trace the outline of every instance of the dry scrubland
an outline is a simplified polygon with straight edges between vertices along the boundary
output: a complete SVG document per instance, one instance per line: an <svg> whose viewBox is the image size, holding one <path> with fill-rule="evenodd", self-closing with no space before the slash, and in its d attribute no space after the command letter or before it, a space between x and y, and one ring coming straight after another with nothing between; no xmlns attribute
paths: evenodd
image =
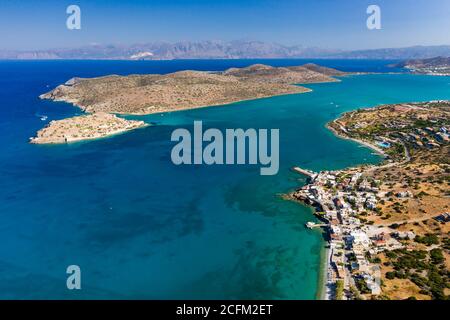
<svg viewBox="0 0 450 320"><path fill-rule="evenodd" d="M99 112L134 114L146 114L187 109L231 103L238 101L287 94L306 92L310 90L293 84L298 83L328 82L336 80L329 75L342 75L343 73L335 70L312 65L308 65L300 67L276 68L264 65L253 65L242 69L234 68L221 72L213 73L197 71L182 71L164 75L153 74L149 75L110 76L88 79L74 79L67 84L59 86L55 89L41 96L41 98L70 102L78 106L87 112Z"/></svg>

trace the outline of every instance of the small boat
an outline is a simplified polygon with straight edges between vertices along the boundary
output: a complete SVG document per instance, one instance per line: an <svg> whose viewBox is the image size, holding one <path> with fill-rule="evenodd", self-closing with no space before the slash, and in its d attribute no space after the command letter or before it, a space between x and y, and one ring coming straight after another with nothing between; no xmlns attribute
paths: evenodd
<svg viewBox="0 0 450 320"><path fill-rule="evenodd" d="M49 118L46 116L41 116L40 119L41 121L45 121Z"/></svg>

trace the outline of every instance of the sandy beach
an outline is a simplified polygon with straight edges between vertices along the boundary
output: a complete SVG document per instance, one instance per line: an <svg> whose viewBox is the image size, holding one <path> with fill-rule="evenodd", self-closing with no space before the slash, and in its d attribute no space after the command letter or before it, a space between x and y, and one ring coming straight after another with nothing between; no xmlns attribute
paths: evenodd
<svg viewBox="0 0 450 320"><path fill-rule="evenodd" d="M320 268L319 281L319 289L317 297L320 300L331 300L331 292L329 287L328 286L328 268L330 267L329 263L331 254L331 249L327 247L324 247L321 253L321 260L322 268Z"/></svg>
<svg viewBox="0 0 450 320"><path fill-rule="evenodd" d="M328 129L340 138L341 138L353 141L363 145L371 149L377 153L378 154L384 157L387 157L387 154L379 147L366 141L360 140L342 135L338 132L332 127L328 124L326 126L327 130Z"/></svg>

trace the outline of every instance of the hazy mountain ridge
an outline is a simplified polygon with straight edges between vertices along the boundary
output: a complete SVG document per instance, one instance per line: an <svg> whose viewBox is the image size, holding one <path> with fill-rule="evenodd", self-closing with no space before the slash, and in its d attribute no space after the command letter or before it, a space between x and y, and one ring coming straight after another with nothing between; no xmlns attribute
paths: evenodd
<svg viewBox="0 0 450 320"><path fill-rule="evenodd" d="M324 58L355 59L421 59L439 56L450 56L450 45L436 46L419 46L403 48L394 48L348 51L298 46L289 46L273 43L258 41L248 41L240 40L227 42L223 41L212 41L185 41L173 43L165 42L156 42L131 45L92 45L75 48L23 51L0 51L0 59L90 59L151 60L192 59L232 59L255 58Z"/></svg>

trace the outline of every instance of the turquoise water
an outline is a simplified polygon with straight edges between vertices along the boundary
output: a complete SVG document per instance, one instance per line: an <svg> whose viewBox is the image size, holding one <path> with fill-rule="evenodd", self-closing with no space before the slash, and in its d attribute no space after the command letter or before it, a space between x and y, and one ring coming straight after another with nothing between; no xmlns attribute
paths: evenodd
<svg viewBox="0 0 450 320"><path fill-rule="evenodd" d="M310 209L281 199L278 195L301 185L305 180L288 169L294 165L316 170L341 168L361 163L375 163L380 160L372 151L353 142L335 138L323 125L346 110L383 103L437 99L450 99L450 78L404 75L369 75L344 78L338 83L308 85L314 92L237 103L232 105L141 117L156 125L106 139L59 146L35 146L26 143L28 137L45 124L38 116L48 114L48 121L80 113L77 109L65 104L37 100L37 95L77 74L90 74L92 68L70 62L66 66L9 64L3 61L0 65L1 137L0 174L0 298L92 298L181 299L214 298L313 299L317 296L320 264L320 253L324 244L320 233L304 229L304 222L313 220ZM170 160L170 133L177 127L192 128L193 120L202 120L205 127L226 128L280 128L280 170L277 176L260 176L257 166L174 166ZM78 264L82 271L82 290L77 292L66 290L66 266ZM101 66L102 73L113 73L111 68Z"/></svg>

